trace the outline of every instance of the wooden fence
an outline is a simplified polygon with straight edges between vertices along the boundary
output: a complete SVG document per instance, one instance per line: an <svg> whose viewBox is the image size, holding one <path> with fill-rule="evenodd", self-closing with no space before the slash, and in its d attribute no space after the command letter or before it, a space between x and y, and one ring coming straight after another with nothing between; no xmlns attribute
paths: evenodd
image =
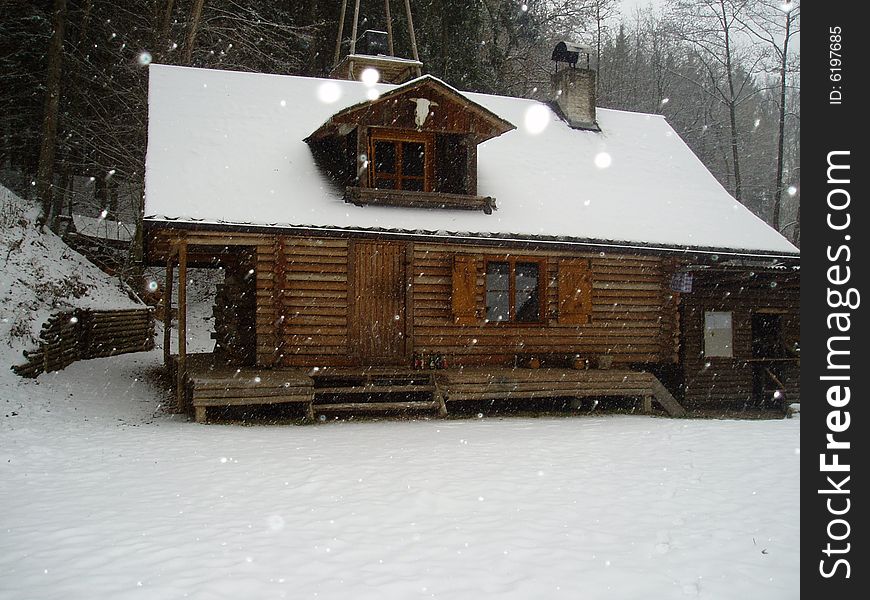
<svg viewBox="0 0 870 600"><path fill-rule="evenodd" d="M78 360L105 357L126 353L150 350L154 348L154 308L140 308L142 309L103 310L77 309L55 313L44 323L41 331L38 349L24 352L27 363L11 367L15 373L24 377L37 377L40 373L58 371Z"/></svg>

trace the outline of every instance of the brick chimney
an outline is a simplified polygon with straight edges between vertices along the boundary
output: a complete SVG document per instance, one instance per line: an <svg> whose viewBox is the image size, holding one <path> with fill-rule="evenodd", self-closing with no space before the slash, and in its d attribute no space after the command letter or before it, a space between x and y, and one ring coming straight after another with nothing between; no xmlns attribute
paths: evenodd
<svg viewBox="0 0 870 600"><path fill-rule="evenodd" d="M599 130L596 120L596 72L590 68L567 67L557 71L552 77L552 98L562 116L573 129L584 129Z"/></svg>

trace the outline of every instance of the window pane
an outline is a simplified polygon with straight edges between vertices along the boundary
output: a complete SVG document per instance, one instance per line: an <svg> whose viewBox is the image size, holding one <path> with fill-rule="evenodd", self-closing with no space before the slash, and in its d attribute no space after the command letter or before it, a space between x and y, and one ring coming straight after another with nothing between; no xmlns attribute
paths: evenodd
<svg viewBox="0 0 870 600"><path fill-rule="evenodd" d="M538 288L539 266L537 263L516 263L516 287L517 291L523 290L525 291L534 290Z"/></svg>
<svg viewBox="0 0 870 600"><path fill-rule="evenodd" d="M487 264L486 283L486 317L487 321L508 321L510 317L509 295L510 283L510 275L509 264L505 262L491 262Z"/></svg>
<svg viewBox="0 0 870 600"><path fill-rule="evenodd" d="M402 179L402 183L401 188L405 190L414 191L424 191L424 180L422 179L410 178L412 179Z"/></svg>
<svg viewBox="0 0 870 600"><path fill-rule="evenodd" d="M487 306L486 321L505 321L509 320L509 292L492 292L488 291L486 295L486 302Z"/></svg>
<svg viewBox="0 0 870 600"><path fill-rule="evenodd" d="M516 277L514 303L517 312L516 317L516 321L538 321L541 317L540 303L538 297L538 263L517 263L516 268Z"/></svg>
<svg viewBox="0 0 870 600"><path fill-rule="evenodd" d="M516 321L523 322L532 322L540 320L539 293L539 265L535 263L517 263L515 269L515 295Z"/></svg>
<svg viewBox="0 0 870 600"><path fill-rule="evenodd" d="M521 322L536 322L540 320L540 313L538 291L536 290L529 292L516 291L516 321Z"/></svg>
<svg viewBox="0 0 870 600"><path fill-rule="evenodd" d="M374 167L376 173L396 173L396 146L394 142L382 141L376 141L374 145Z"/></svg>
<svg viewBox="0 0 870 600"><path fill-rule="evenodd" d="M424 168L425 144L417 142L404 142L402 150L402 175L424 176Z"/></svg>
<svg viewBox="0 0 870 600"><path fill-rule="evenodd" d="M732 345L733 337L733 321L731 312L719 312L705 311L704 332L704 353L706 357L733 357L733 349Z"/></svg>
<svg viewBox="0 0 870 600"><path fill-rule="evenodd" d="M487 291L502 291L506 292L510 290L509 269L509 264L505 262L488 262L487 266L486 287Z"/></svg>
<svg viewBox="0 0 870 600"><path fill-rule="evenodd" d="M384 189L395 189L395 179L385 178L377 178L375 182L375 188Z"/></svg>

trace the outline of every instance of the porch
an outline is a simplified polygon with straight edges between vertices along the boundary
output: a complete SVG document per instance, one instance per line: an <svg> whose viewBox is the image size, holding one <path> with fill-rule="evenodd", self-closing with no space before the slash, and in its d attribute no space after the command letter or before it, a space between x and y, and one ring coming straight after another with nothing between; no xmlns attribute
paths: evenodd
<svg viewBox="0 0 870 600"><path fill-rule="evenodd" d="M193 354L186 357L185 372L178 378L178 359L173 355L170 365L174 381L182 381L183 391L179 395L181 411L193 413L197 422L208 421L208 409L236 406L251 407L273 404L300 404L308 421L315 421L319 415L413 411L425 411L445 417L452 406L474 401L506 402L519 399L613 397L641 400L644 412L650 412L655 401L671 416L682 417L686 412L655 376L647 372L618 369L501 368L497 367L454 368L434 370L386 367L279 369L234 366L223 362L215 354Z"/></svg>

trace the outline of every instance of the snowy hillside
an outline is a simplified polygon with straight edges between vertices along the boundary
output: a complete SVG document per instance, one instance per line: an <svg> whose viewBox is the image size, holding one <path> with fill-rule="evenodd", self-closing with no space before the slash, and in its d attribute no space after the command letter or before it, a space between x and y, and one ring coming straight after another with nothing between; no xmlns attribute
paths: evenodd
<svg viewBox="0 0 870 600"><path fill-rule="evenodd" d="M21 362L21 350L33 347L42 324L53 311L66 308L128 308L142 306L130 298L116 279L110 277L69 247L52 232L39 233L33 223L38 215L38 207L21 199L4 187L0 185L0 367L7 368L12 362Z"/></svg>

